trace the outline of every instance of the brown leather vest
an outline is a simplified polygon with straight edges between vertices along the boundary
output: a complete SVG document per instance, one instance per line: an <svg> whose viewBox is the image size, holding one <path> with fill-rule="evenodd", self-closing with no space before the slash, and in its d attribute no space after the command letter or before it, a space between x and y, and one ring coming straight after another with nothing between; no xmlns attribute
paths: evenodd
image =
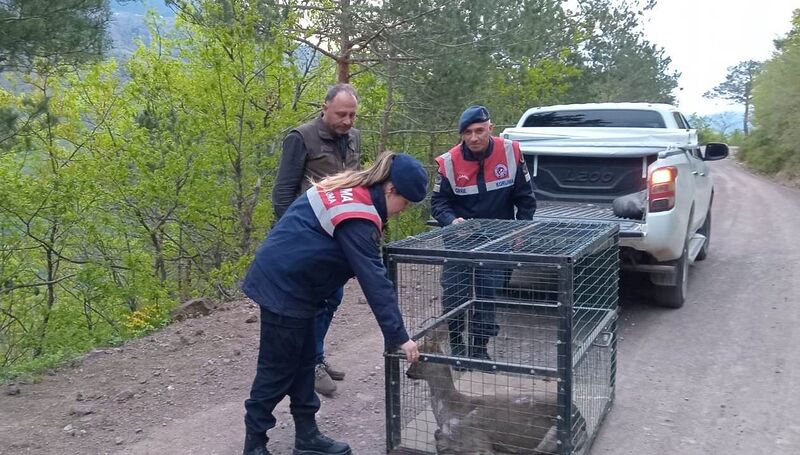
<svg viewBox="0 0 800 455"><path fill-rule="evenodd" d="M360 133L356 128L351 128L344 139L332 135L322 120L321 116L312 121L293 129L302 136L307 152L304 176L301 182L300 194L306 191L311 185L309 178L314 181L318 181L328 176L347 170L360 170Z"/></svg>

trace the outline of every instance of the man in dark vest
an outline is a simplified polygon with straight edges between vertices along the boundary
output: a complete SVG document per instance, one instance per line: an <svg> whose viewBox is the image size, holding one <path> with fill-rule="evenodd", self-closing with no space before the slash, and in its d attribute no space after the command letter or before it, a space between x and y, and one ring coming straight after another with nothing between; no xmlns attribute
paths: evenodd
<svg viewBox="0 0 800 455"><path fill-rule="evenodd" d="M518 142L492 136L493 125L487 109L482 106L471 106L462 113L459 122L460 143L436 159L438 172L431 199L432 216L443 226L460 223L468 219L512 219L531 220L536 207L529 174ZM474 268L468 264L450 260L442 269L443 312L451 311L466 302L474 295L477 301L470 308L469 327L465 327L465 311L448 320L451 352L454 356L466 356L483 360L491 360L487 346L491 338L497 335L499 329L495 321L495 307L493 303L495 291L505 286L508 276L508 269ZM461 335L467 329L466 339Z"/></svg>
<svg viewBox="0 0 800 455"><path fill-rule="evenodd" d="M345 170L360 170L360 132L353 127L358 104L356 93L350 84L337 84L328 90L322 109L322 115L313 120L294 129L288 134L283 143L283 151L272 195L273 208L277 219L281 217L296 198L311 187L311 183ZM341 302L343 295L343 289L339 289L322 304L323 309L316 317L316 351L315 390L322 395L330 396L337 390L333 380L343 380L345 375L344 371L332 367L325 357L324 348L324 340L336 310Z"/></svg>

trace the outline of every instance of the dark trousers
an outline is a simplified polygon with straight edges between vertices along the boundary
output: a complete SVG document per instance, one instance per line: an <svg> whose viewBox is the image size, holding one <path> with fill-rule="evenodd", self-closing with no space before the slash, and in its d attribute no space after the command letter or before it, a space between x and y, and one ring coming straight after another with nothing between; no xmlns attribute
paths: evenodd
<svg viewBox="0 0 800 455"><path fill-rule="evenodd" d="M466 265L449 263L443 266L442 276L443 298L443 309L446 313L473 298L480 300L471 306L469 310L460 313L455 317L448 319L448 326L450 333L451 344L463 344L461 333L468 328L468 334L473 340L464 340L468 343L482 347L488 343L489 338L497 335L499 328L495 321L495 304L490 301L494 299L496 290L505 284L506 271L494 269L474 269ZM469 328L465 323L465 316L469 312Z"/></svg>
<svg viewBox="0 0 800 455"><path fill-rule="evenodd" d="M343 298L343 288L339 288L333 295L325 300L323 309L317 315L315 319L315 335L316 339L315 350L316 363L318 364L323 362L325 358L324 351L324 341L330 327L335 312L338 308Z"/></svg>
<svg viewBox="0 0 800 455"><path fill-rule="evenodd" d="M261 308L261 333L256 375L251 389L250 398L245 401L245 424L248 430L258 433L264 432L274 427L276 422L272 411L285 396L290 396L290 411L296 421L313 419L320 406L320 401L314 390L315 346L315 318L293 318L279 315Z"/></svg>

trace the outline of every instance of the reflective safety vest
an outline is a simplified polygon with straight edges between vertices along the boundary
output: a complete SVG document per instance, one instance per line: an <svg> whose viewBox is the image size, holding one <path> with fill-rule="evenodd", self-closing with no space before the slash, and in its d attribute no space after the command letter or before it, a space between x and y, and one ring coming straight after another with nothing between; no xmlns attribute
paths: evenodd
<svg viewBox="0 0 800 455"><path fill-rule="evenodd" d="M343 221L356 218L369 220L375 224L380 233L382 229L382 222L380 216L373 204L369 189L365 187L359 187L325 190L313 186L305 192L316 217L324 231L333 237L336 226Z"/></svg>
<svg viewBox="0 0 800 455"><path fill-rule="evenodd" d="M517 167L522 158L518 143L497 137L492 137L493 143L492 153L483 160L483 176L487 192L514 186ZM436 158L440 174L446 177L456 195L473 195L479 193L478 182L479 162L466 160L463 156L460 142L446 153Z"/></svg>

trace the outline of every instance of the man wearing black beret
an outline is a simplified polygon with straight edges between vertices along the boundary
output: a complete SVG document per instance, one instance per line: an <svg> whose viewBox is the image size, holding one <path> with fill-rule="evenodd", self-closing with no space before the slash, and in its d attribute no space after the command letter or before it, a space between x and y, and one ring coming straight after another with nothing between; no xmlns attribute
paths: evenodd
<svg viewBox="0 0 800 455"><path fill-rule="evenodd" d="M462 113L458 123L461 142L447 152L436 158L438 173L431 200L432 216L443 226L459 223L471 218L494 219L532 219L536 206L529 175L518 142L492 136L493 127L488 110L484 106L476 105L468 108ZM464 303L473 295L471 287L475 285L475 294L479 301L472 307L469 328L465 327L464 312L448 321L452 354L456 356L468 356L479 359L491 360L487 348L490 338L497 335L498 327L495 323L495 306L488 302L494 297L494 290L504 285L507 273L497 270L478 271L473 276L470 268L466 265L449 263L443 268L442 279L444 312L449 311ZM462 332L467 329L467 340L463 338Z"/></svg>

